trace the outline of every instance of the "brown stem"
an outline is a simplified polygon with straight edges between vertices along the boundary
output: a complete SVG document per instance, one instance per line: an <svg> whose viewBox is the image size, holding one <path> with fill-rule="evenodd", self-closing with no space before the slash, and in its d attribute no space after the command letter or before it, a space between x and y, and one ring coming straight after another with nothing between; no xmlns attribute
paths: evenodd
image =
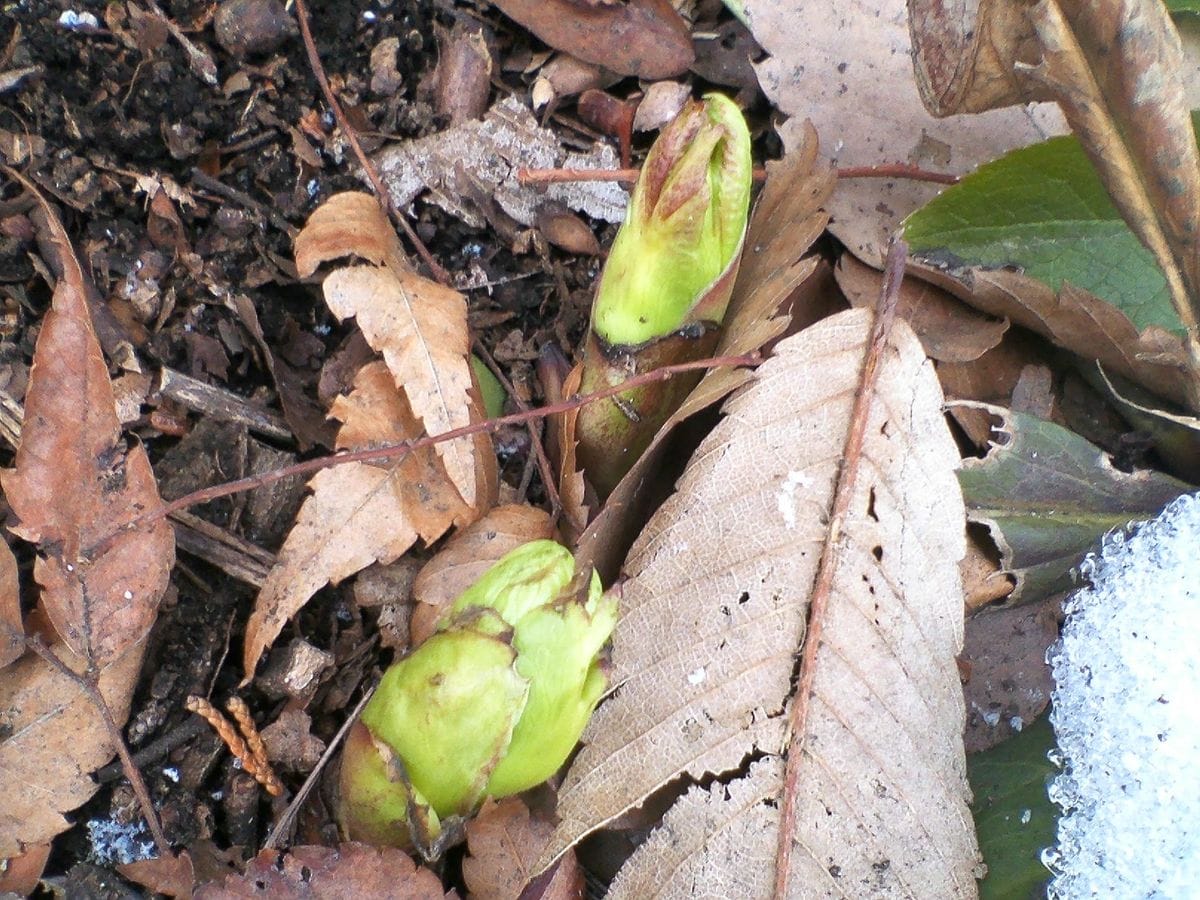
<svg viewBox="0 0 1200 900"><path fill-rule="evenodd" d="M308 22L309 16L305 0L295 0L296 16L312 72L336 120L373 187L378 198L391 217L402 229L438 283L449 286L451 282L449 274L435 259L405 217L394 207L390 194L384 185L376 169L364 152L358 139L357 132L347 119L330 85L317 51Z"/></svg>
<svg viewBox="0 0 1200 900"><path fill-rule="evenodd" d="M282 468L195 491L140 515L100 538L83 552L83 557L94 558L103 553L121 533L153 523L188 507L237 493L262 487L291 476L308 475L327 468L353 462L399 460L410 452L479 433L491 433L504 425L521 424L548 416L560 414L643 385L661 381L686 372L716 368L755 365L762 360L758 351L747 354L707 358L664 367L640 374L625 381L582 396L577 395L556 403L478 422L442 433L409 441L345 452L305 461Z"/></svg>
<svg viewBox="0 0 1200 900"><path fill-rule="evenodd" d="M44 644L37 636L26 638L26 644L30 649L64 676L78 685L98 711L113 742L124 773L131 785L161 858L171 858L173 854L172 848L163 831L145 782L127 747L120 730L105 699L99 689L97 681L91 677L75 672Z"/></svg>
<svg viewBox="0 0 1200 900"><path fill-rule="evenodd" d="M636 182L640 170L634 168L612 169L558 168L546 169L518 168L517 179L523 185L565 182L612 181L631 184ZM870 166L843 167L836 170L838 178L897 178L951 185L958 183L960 177L952 174L933 172L907 163L890 163ZM753 175L756 181L765 181L765 169L755 169Z"/></svg>
<svg viewBox="0 0 1200 900"><path fill-rule="evenodd" d="M792 895L789 885L790 863L797 822L797 800L808 717L816 672L816 664L839 558L837 554L848 518L861 459L867 424L872 408L881 360L892 328L907 256L907 246L901 239L893 238L885 264L885 276L858 389L852 410L825 539L810 600L797 686L792 700L786 737L786 764L781 794L774 891L775 900L784 900Z"/></svg>

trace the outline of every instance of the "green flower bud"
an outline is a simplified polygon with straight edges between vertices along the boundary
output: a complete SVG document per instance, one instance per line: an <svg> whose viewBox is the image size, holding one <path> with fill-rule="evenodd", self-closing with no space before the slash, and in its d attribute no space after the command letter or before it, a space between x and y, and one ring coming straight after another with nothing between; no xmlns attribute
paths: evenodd
<svg viewBox="0 0 1200 900"><path fill-rule="evenodd" d="M752 175L749 132L739 109L729 98L712 93L699 103L690 103L661 134L647 157L601 278L583 351L580 392L585 394L616 385L641 372L711 354L720 338L720 326L729 304L746 233ZM580 408L576 423L579 461L600 498L606 497L647 447L657 430L699 380L699 374L634 389Z"/></svg>
<svg viewBox="0 0 1200 900"><path fill-rule="evenodd" d="M701 103L689 103L659 137L649 153L631 197L625 221L614 241L593 307L592 328L609 344L636 345L667 335L694 321L722 321L729 293L714 303L704 303L708 290L738 257L746 229L752 180L750 136L742 114L734 102L721 94L708 94Z"/></svg>
<svg viewBox="0 0 1200 900"><path fill-rule="evenodd" d="M429 639L388 669L348 740L343 755L340 805L342 824L351 839L395 845L414 844L427 855L436 855L446 822L470 815L485 797L506 797L542 783L561 767L577 741L608 683L600 655L617 622L617 600L604 593L594 572L585 598L571 594L575 563L568 550L549 540L529 542L506 555L460 596Z"/></svg>

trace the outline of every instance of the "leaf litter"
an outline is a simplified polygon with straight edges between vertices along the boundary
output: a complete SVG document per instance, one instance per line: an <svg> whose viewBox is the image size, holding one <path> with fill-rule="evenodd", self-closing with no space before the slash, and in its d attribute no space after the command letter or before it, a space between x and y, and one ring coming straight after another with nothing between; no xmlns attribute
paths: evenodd
<svg viewBox="0 0 1200 900"><path fill-rule="evenodd" d="M796 653L801 645L806 599L813 581L870 318L863 312L834 317L784 341L725 407L725 417L702 443L674 493L659 509L630 551L613 654L613 694L595 715L559 794L561 822L542 864L680 776L729 778L713 791L712 831L689 826L689 840L672 817L634 856L614 886L615 896L686 895L686 885L703 875L729 896L763 896L771 885L776 832L770 826L782 784L779 758ZM910 332L898 325L885 365L864 451L867 462L858 489L822 648L802 779L797 884L853 885L867 883L938 885L937 896L969 896L974 892L975 841L968 814L961 737L963 702L954 660L962 641L962 605L956 565L964 550L954 474L958 458L941 416L941 396L930 366ZM748 758L762 758L745 782L738 773ZM885 875L871 868L883 858L891 861Z"/></svg>

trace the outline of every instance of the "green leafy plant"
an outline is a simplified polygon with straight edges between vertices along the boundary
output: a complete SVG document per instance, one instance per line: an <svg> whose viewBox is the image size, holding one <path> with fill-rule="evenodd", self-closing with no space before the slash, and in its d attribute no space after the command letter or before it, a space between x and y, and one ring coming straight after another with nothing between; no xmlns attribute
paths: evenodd
<svg viewBox="0 0 1200 900"><path fill-rule="evenodd" d="M521 792L546 780L564 763L608 684L601 652L618 620L616 597L604 593L594 572L581 597L572 592L576 567L570 552L551 540L527 542L505 556L457 599L430 638L389 668L347 739L340 776L340 820L350 838L377 844L415 847L430 858L458 837L456 823L472 813L485 797L499 798Z"/></svg>
<svg viewBox="0 0 1200 900"><path fill-rule="evenodd" d="M709 94L700 102L689 103L659 137L649 153L631 197L627 217L618 234L601 277L583 355L581 390L588 393L620 382L641 371L704 356L714 348L731 295L746 231L752 176L749 132L738 106L720 94ZM581 409L578 420L579 459L597 492L607 495L648 444L657 429L696 382L678 378L666 383L632 390Z"/></svg>

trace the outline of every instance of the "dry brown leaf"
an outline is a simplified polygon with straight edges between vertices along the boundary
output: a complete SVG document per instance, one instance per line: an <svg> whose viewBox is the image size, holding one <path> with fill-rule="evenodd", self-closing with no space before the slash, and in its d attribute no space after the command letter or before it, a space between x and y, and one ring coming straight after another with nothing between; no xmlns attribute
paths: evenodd
<svg viewBox="0 0 1200 900"><path fill-rule="evenodd" d="M89 799L99 788L90 773L111 760L116 749L96 707L75 680L69 679L40 657L31 652L4 670L0 683L0 794L0 859L18 854L24 847L50 840L72 825L64 815ZM145 635L99 668L99 688L118 724L126 720L145 645ZM84 672L88 661L72 653L64 644L57 644L51 648L73 671Z"/></svg>
<svg viewBox="0 0 1200 900"><path fill-rule="evenodd" d="M962 363L976 360L999 344L1009 328L1009 321L984 316L943 290L919 279L906 279L901 286L896 314L905 320L918 336L928 356L940 362ZM860 262L849 254L843 254L835 272L838 286L854 308L874 308L880 294L883 273Z"/></svg>
<svg viewBox="0 0 1200 900"><path fill-rule="evenodd" d="M17 563L11 549L6 542L0 540L0 670L20 657L25 650L24 629L20 601Z"/></svg>
<svg viewBox="0 0 1200 900"><path fill-rule="evenodd" d="M260 592L247 625L243 660L246 679L252 676L262 651L273 642L287 621L326 583L335 584L375 562L390 563L410 548L419 538L430 544L454 523L465 524L473 515L449 482L440 461L430 448L411 452L397 463L350 463L319 471L308 483L313 494L307 498ZM339 449L398 442L419 436L422 430L384 364L376 361L360 370L350 395L336 399L330 414L343 422L336 441Z"/></svg>
<svg viewBox="0 0 1200 900"><path fill-rule="evenodd" d="M752 34L771 57L755 67L763 90L774 106L797 121L809 118L823 137L825 153L840 166L874 165L891 162L910 162L927 169L961 175L1007 151L1066 131L1061 114L1051 105L996 111L973 117L936 118L924 108L914 77L906 0L844 0L833 13L827 8L814 8L798 15L796 4L782 0L744 0ZM940 186L908 179L871 179L842 180L830 203L831 229L865 263L881 264L888 236L905 216L939 194ZM942 4L955 11L957 4Z"/></svg>
<svg viewBox="0 0 1200 900"><path fill-rule="evenodd" d="M411 646L416 646L432 633L441 614L494 563L512 549L534 540L550 538L554 532L550 515L543 510L527 505L510 504L496 508L449 539L446 544L418 573L413 586L413 597L418 605L413 614L411 629Z"/></svg>
<svg viewBox="0 0 1200 900"><path fill-rule="evenodd" d="M92 546L160 502L148 457L140 444L126 445L117 416L111 380L87 309L85 279L65 231L53 210L45 204L51 240L57 248L63 269L39 335L25 401L24 425L14 468L0 475L7 500L20 523L11 528L20 537L40 545L33 575L42 588L40 603L59 637L77 654L100 666L124 656L129 647L141 640L152 625L174 561L174 533L165 520L117 534L96 558L89 557Z"/></svg>
<svg viewBox="0 0 1200 900"><path fill-rule="evenodd" d="M612 697L597 710L558 797L559 828L542 864L681 775L721 778L707 799L695 796L633 857L619 877L631 887L619 897L691 897L690 886L702 877L713 896L764 897L757 880L770 874L778 834L769 827L781 789L778 763L795 663L869 331L870 313L851 310L783 341L746 388L725 403L725 417L702 443L674 494L656 513L630 553L613 648ZM976 852L962 749L963 703L955 660L963 637L962 590L956 565L964 552L964 511L955 475L959 455L945 425L938 382L912 331L898 321L883 359L848 520L841 537L834 586L818 656L797 797L799 830L790 883L807 896L860 896L868 884L874 895L974 896ZM693 839L682 836L680 820L694 821L702 807L706 827ZM753 753L767 757L746 779L745 759Z"/></svg>
<svg viewBox="0 0 1200 900"><path fill-rule="evenodd" d="M27 848L22 854L4 861L0 868L0 896L14 895L20 897L31 895L36 891L52 848L52 843L48 842Z"/></svg>
<svg viewBox="0 0 1200 900"><path fill-rule="evenodd" d="M223 882L204 885L195 894L196 900L239 900L246 897L261 900L343 900L347 898L388 898L392 900L447 900L457 896L453 891L443 892L439 878L430 870L416 866L405 852L392 848L377 848L355 843L344 843L336 848L317 846L298 846L285 853L274 850L264 850L249 863L244 874L227 876Z"/></svg>
<svg viewBox="0 0 1200 900"><path fill-rule="evenodd" d="M1029 6L986 2L948 14L941 0L913 0L915 58L924 101L940 116L968 110L989 109L1042 98L1057 101L1124 218L1160 264L1184 326L1194 334L1199 318L1188 297L1200 296L1200 258L1196 223L1200 220L1200 163L1187 96L1182 46L1165 5L1159 0L1046 0Z"/></svg>
<svg viewBox="0 0 1200 900"><path fill-rule="evenodd" d="M518 900L527 886L539 874L535 866L554 829L551 823L539 817L532 816L523 802L515 797L498 802L488 800L475 818L467 824L467 838L470 854L462 863L463 876L471 896L477 900ZM581 897L583 885L582 875L572 855L563 859L537 895L542 900L565 900Z"/></svg>
<svg viewBox="0 0 1200 900"><path fill-rule="evenodd" d="M174 898L191 898L196 884L195 870L188 850L182 850L174 857L164 856L123 864L116 867L122 876L156 894L162 894Z"/></svg>
<svg viewBox="0 0 1200 900"><path fill-rule="evenodd" d="M1187 402L1186 356L1181 340L1152 326L1139 333L1128 317L1114 306L1067 283L1056 293L1048 285L1017 272L998 269L942 270L924 264L910 263L909 272L938 285L977 309L1040 334L1052 342L1087 359L1096 359L1106 370L1120 374L1166 400L1182 404Z"/></svg>
<svg viewBox="0 0 1200 900"><path fill-rule="evenodd" d="M382 354L395 379L396 386L405 392L412 410L431 436L469 425L471 381L466 299L460 293L424 278L411 269L387 218L376 200L368 194L349 192L334 196L314 212L296 240L295 253L300 277L307 277L325 260L356 255L372 264L336 269L325 278L323 289L328 306L339 319L353 317L372 348ZM449 477L469 506L476 506L480 491L476 481L475 442L466 437L436 445Z"/></svg>
<svg viewBox="0 0 1200 900"><path fill-rule="evenodd" d="M767 180L751 218L745 248L717 353L735 355L760 349L783 333L788 323L788 316L779 312L780 306L815 269L816 260L803 257L829 220L823 209L835 184L827 167L817 162L817 135L810 127L804 130L804 142L778 162L767 162ZM645 480L654 472L668 437L679 423L722 399L751 377L746 370L720 369L709 371L680 407L661 428L651 444L610 495L602 509L577 542L576 555L581 572L594 565L607 582L614 577L632 536L627 534L637 517ZM575 496L567 491L570 472L564 472L563 496Z"/></svg>

